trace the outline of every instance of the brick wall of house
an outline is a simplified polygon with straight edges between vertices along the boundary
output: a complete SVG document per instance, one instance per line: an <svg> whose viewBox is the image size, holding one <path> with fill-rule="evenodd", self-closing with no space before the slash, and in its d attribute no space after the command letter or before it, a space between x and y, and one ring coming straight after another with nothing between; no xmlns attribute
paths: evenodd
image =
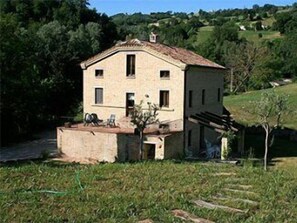
<svg viewBox="0 0 297 223"><path fill-rule="evenodd" d="M184 73L181 68L151 54L144 51L121 51L93 64L83 71L84 91L83 89L84 109L84 113L97 113L100 119L106 119L110 117L110 114L115 114L117 119L119 119L125 116L126 96L127 92L135 93L135 103L138 104L142 99L145 102L151 102L159 105L159 94L160 90L169 90L169 108L162 109L158 112L160 121L165 120L172 120L183 119L183 115ZM135 78L130 78L126 76L126 56L133 53L136 57L136 71ZM103 87L103 105L95 105L95 87ZM170 78L166 80L160 78L160 70L170 70ZM103 78L95 78L95 69L103 69L104 73Z"/></svg>
<svg viewBox="0 0 297 223"><path fill-rule="evenodd" d="M196 67L190 67L187 72L186 85L186 113L185 111L187 117L194 114L206 111L214 113L222 116L223 109L224 75L224 70L212 69L208 68ZM185 134L185 146L187 151L196 157L198 155L200 147L200 125L196 124L186 121L185 126L186 129ZM219 135L211 129L204 127L205 134L205 138L212 143L216 143ZM191 130L192 140L191 146L189 146L188 139L189 130ZM205 102L203 106L202 102L202 90L205 89ZM189 96L191 90L192 92L192 107L189 106ZM218 100L218 90L220 87L220 100Z"/></svg>

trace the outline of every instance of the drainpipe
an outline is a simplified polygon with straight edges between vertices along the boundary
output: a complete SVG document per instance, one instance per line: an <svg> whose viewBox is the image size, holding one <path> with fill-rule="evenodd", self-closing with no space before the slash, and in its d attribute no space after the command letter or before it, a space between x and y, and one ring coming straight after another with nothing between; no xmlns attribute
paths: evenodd
<svg viewBox="0 0 297 223"><path fill-rule="evenodd" d="M188 71L187 73L188 69L188 66L187 65L183 67L182 66L182 71L184 71L184 90L183 107L183 148L184 158L186 155L186 127L185 129L186 125L186 119L187 121L186 112L186 105L187 97L186 99L187 85L187 79Z"/></svg>

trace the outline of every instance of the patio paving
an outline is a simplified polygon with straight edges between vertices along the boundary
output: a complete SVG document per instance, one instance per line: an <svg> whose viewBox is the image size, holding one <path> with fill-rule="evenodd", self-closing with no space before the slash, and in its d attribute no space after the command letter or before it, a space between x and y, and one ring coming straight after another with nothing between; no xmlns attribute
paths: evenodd
<svg viewBox="0 0 297 223"><path fill-rule="evenodd" d="M39 139L35 140L26 142L7 147L2 147L0 150L0 162L5 162L23 160L33 159L37 159L42 157L44 153L48 154L49 156L53 156L57 154L58 154L56 136L56 130L50 130L52 131L43 132L35 136Z"/></svg>

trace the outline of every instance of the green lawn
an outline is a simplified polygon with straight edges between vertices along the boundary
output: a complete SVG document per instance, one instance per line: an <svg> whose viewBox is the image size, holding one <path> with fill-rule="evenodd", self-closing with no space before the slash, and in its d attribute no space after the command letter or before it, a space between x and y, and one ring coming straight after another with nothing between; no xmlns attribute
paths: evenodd
<svg viewBox="0 0 297 223"><path fill-rule="evenodd" d="M239 33L239 37L241 38L243 37L250 41L257 43L258 43L264 40L271 40L279 38L281 38L281 36L279 32L273 31L252 31L248 30L246 31L240 31ZM205 42L210 38L212 31L213 27L211 26L208 26L200 28L198 33L196 45L201 44ZM259 38L259 33L263 34L262 35L262 38Z"/></svg>
<svg viewBox="0 0 297 223"><path fill-rule="evenodd" d="M267 18L266 18L262 21L261 21L263 25L268 26L270 26L271 27L276 20L275 19L272 15L271 17Z"/></svg>
<svg viewBox="0 0 297 223"><path fill-rule="evenodd" d="M243 37L245 38L249 41L255 42L256 43L263 40L267 40L267 39L271 40L279 38L281 38L280 33L276 31L255 31L248 30L244 31L240 31L239 33L239 37ZM262 35L262 38L259 38L259 33L263 34Z"/></svg>
<svg viewBox="0 0 297 223"><path fill-rule="evenodd" d="M294 222L297 218L297 181L293 173L297 170L291 169L283 171L272 169L266 173L260 168L249 168L223 164L205 163L190 163L186 162L176 163L172 161L132 163L120 164L101 164L90 166L49 162L15 164L10 166L2 166L0 170L0 218L2 222L135 222L148 218L156 222L183 222L172 216L171 209L182 209L203 218L218 222ZM200 199L245 210L246 214L233 214L220 210L210 210L194 206L191 201L195 199ZM219 196L249 199L260 203L256 206L233 200L216 200L214 196ZM223 188L240 189L238 185L252 185L251 191L257 194L237 193L223 190ZM217 176L216 173L233 173L229 176Z"/></svg>
<svg viewBox="0 0 297 223"><path fill-rule="evenodd" d="M199 29L199 30L197 38L197 42L194 44L197 45L202 44L207 41L210 37L213 29L215 27L211 26L205 26L200 28Z"/></svg>
<svg viewBox="0 0 297 223"><path fill-rule="evenodd" d="M256 117L248 112L252 103L248 102L253 102L259 100L262 92L267 91L271 91L271 89L266 89L268 90L254 91L245 93L238 95L224 97L224 104L227 108L233 115L237 121L247 125L251 125L255 123ZM288 85L276 88L275 89L276 92L284 93L289 95L289 100L290 112L283 116L283 123L285 127L291 128L297 130L297 83Z"/></svg>

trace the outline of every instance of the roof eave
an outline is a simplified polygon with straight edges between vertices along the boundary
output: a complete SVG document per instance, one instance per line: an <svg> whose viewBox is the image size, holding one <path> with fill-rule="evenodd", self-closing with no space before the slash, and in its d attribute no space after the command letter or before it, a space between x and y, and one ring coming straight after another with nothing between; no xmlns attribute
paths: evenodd
<svg viewBox="0 0 297 223"><path fill-rule="evenodd" d="M222 70L226 70L228 69L224 67L219 65L218 67L212 66L203 65L191 64L186 65L189 67L199 67L206 68L215 69Z"/></svg>

